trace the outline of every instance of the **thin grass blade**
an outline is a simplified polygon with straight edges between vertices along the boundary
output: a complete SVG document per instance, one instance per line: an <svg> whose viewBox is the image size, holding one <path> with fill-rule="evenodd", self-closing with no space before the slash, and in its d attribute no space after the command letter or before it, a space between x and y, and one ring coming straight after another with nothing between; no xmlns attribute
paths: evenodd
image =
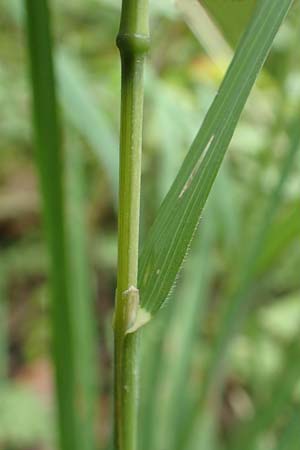
<svg viewBox="0 0 300 450"><path fill-rule="evenodd" d="M96 448L95 431L97 404L97 389L98 385L96 377L97 372L96 365L97 358L96 347L96 324L94 318L92 299L91 281L89 276L90 268L87 251L87 237L86 210L84 197L85 189L85 179L83 153L76 139L70 136L67 140L66 163L66 217L69 281L71 304L71 321L73 336L74 360L74 370L76 382L77 409L79 446L80 450L92 450Z"/></svg>
<svg viewBox="0 0 300 450"><path fill-rule="evenodd" d="M110 188L112 192L115 206L117 205L118 189L118 175L119 171L118 144L117 133L114 132L111 125L88 88L88 83L84 71L66 51L61 49L55 53L55 64L57 76L59 92L59 99L62 105L66 117L69 123L83 136L90 146L103 168L108 179Z"/></svg>
<svg viewBox="0 0 300 450"><path fill-rule="evenodd" d="M280 204L280 200L286 183L300 146L299 113L294 120L290 130L290 147L286 155L277 184L271 194L263 214L258 228L255 235L249 244L244 261L240 265L240 269L236 281L236 286L221 312L219 319L218 331L211 345L211 355L206 373L201 386L199 396L195 401L194 408L188 420L188 425L178 445L178 449L185 447L186 443L189 439L201 413L210 402L212 397L214 398L224 376L224 363L229 344L243 322L250 305L251 295L251 285L255 277L257 262L263 253L269 230Z"/></svg>
<svg viewBox="0 0 300 450"><path fill-rule="evenodd" d="M260 275L270 269L282 255L300 236L300 224L299 205L297 204L291 207L290 211L276 222L274 224L271 228L267 238L263 252L257 262L256 267L256 272Z"/></svg>
<svg viewBox="0 0 300 450"><path fill-rule="evenodd" d="M53 349L55 368L56 391L58 410L59 440L61 450L76 450L77 443L76 434L77 426L75 418L75 388L71 326L71 315L68 293L68 276L66 260L66 249L62 171L62 153L59 121L57 111L56 95L52 57L52 49L49 12L46 0L26 0L27 32L33 100L33 113L35 129L36 147L36 157L43 203L44 220L50 258L50 277L52 300L51 308Z"/></svg>
<svg viewBox="0 0 300 450"><path fill-rule="evenodd" d="M237 43L249 21L257 4L257 0L248 0L224 2L224 0L199 0L200 2L212 18L230 44L234 45Z"/></svg>
<svg viewBox="0 0 300 450"><path fill-rule="evenodd" d="M241 318L246 313L249 303L246 299L251 283L255 276L256 267L260 257L264 252L264 247L268 237L268 234L279 207L284 188L296 158L300 145L299 113L293 122L290 132L290 146L283 162L279 179L270 197L258 228L247 250L244 261L241 263L239 273L237 277L237 284L230 298L229 302L220 318L220 325L217 340L214 347L213 356L214 363L211 365L216 367L212 370L215 374L218 370L217 368L222 362L221 355L224 355L229 341L241 324ZM210 372L209 379L213 379L212 372Z"/></svg>
<svg viewBox="0 0 300 450"><path fill-rule="evenodd" d="M92 95L88 85L88 78L83 68L79 66L75 58L64 48L55 51L53 56L55 68L55 72L58 89L58 99L62 106L66 118L70 125L74 127L86 141L103 168L108 179L115 207L117 206L119 161L118 158L118 138L103 110ZM11 1L6 0L5 5L6 8L17 25L23 26L24 20L24 12L23 3L18 0Z"/></svg>
<svg viewBox="0 0 300 450"><path fill-rule="evenodd" d="M293 0L264 0L257 8L250 25L239 45L234 58L219 91L189 152L168 194L163 202L141 253L139 268L139 286L141 297L140 309L133 331L148 321L159 309L169 294L188 249L199 220L202 210L226 152L241 113L258 74L270 49L275 36L291 5Z"/></svg>

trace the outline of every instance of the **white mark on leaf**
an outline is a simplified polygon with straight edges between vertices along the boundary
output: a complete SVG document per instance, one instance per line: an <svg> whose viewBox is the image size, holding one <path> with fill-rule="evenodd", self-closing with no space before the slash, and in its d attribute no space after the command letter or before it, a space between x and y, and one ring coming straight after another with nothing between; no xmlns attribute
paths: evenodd
<svg viewBox="0 0 300 450"><path fill-rule="evenodd" d="M212 135L205 148L193 169L191 173L179 195L178 198L181 199L185 193L189 188L193 180L199 169L201 164L205 157L214 139L215 135Z"/></svg>

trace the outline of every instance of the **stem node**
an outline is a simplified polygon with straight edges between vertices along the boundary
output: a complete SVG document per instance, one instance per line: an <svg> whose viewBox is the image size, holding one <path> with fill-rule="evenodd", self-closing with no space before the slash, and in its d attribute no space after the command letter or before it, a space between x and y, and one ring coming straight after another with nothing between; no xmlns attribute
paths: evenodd
<svg viewBox="0 0 300 450"><path fill-rule="evenodd" d="M150 40L149 36L145 34L133 33L119 33L116 40L116 43L122 57L132 57L132 58L140 56L144 56L148 53L150 46Z"/></svg>

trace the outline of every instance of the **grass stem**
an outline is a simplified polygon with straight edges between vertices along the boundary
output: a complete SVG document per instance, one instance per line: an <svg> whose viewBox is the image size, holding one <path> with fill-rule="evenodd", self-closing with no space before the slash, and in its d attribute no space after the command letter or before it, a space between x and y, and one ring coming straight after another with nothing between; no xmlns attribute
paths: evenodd
<svg viewBox="0 0 300 450"><path fill-rule="evenodd" d="M148 0L123 0L120 27L117 42L120 52L122 68L121 123L120 146L120 165L118 245L118 271L115 318L114 322L115 342L115 446L116 450L133 450L137 449L138 385L138 332L126 334L135 318L139 303L139 298L137 285L139 232L141 164L143 101L144 93L143 78L145 57L149 47L148 14Z"/></svg>

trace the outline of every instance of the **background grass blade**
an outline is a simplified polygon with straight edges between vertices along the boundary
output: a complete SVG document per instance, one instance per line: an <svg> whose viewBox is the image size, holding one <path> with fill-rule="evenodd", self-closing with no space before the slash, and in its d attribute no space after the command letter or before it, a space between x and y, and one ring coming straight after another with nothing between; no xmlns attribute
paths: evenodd
<svg viewBox="0 0 300 450"><path fill-rule="evenodd" d="M287 248L292 245L295 238L300 235L300 224L299 207L297 203L296 205L291 205L290 211L282 218L281 218L271 226L265 244L264 250L257 262L256 267L256 272L260 274L264 273L270 266L275 264L278 259Z"/></svg>
<svg viewBox="0 0 300 450"><path fill-rule="evenodd" d="M48 6L46 0L26 0L27 24L27 30L33 97L33 110L36 138L36 155L43 201L44 220L50 256L50 278L52 294L52 324L53 354L55 365L55 374L57 398L60 446L62 450L76 450L77 443L76 434L77 426L75 418L75 386L71 326L71 314L67 281L68 275L66 260L66 249L62 171L62 157L60 131L57 113L55 86L52 59L52 48L50 31Z"/></svg>
<svg viewBox="0 0 300 450"><path fill-rule="evenodd" d="M66 119L70 125L74 127L86 141L102 166L109 182L115 206L117 205L118 189L118 141L117 132L113 130L112 126L104 112L104 108L100 108L90 91L86 74L84 68L79 65L74 57L64 48L60 48L53 52L54 67L58 93L58 99L63 109ZM5 6L15 23L22 26L24 22L24 12L23 3L18 1L5 2Z"/></svg>
<svg viewBox="0 0 300 450"><path fill-rule="evenodd" d="M182 448L190 438L193 429L195 429L198 422L198 418L215 397L221 386L225 371L224 365L229 345L233 337L245 319L246 313L249 309L251 297L251 286L255 278L255 271L259 258L264 251L264 247L271 224L278 210L285 185L299 149L300 143L299 115L296 116L290 130L290 147L285 158L278 181L270 197L262 216L262 218L255 234L249 242L244 259L240 264L240 269L235 281L235 286L234 291L231 290L228 301L224 303L219 314L217 332L211 345L211 355L209 361L208 368L203 379L199 396L194 403L194 407L187 420L188 424L178 445L178 449Z"/></svg>
<svg viewBox="0 0 300 450"><path fill-rule="evenodd" d="M222 85L184 162L175 181L161 207L144 246L140 258L139 285L141 296L142 319L137 326L151 318L161 306L170 292L187 251L204 205L227 149L242 110L261 67L269 51L275 36L293 0L278 1L266 0L259 4L251 22L239 46Z"/></svg>
<svg viewBox="0 0 300 450"><path fill-rule="evenodd" d="M88 84L86 80L84 72L74 60L61 48L55 55L55 63L60 97L59 98L67 119L71 124L85 139L89 143L97 158L103 167L105 173L109 180L115 204L117 204L118 190L118 175L119 171L118 162L118 148L117 133L113 132L111 125L101 110L96 103L88 88Z"/></svg>
<svg viewBox="0 0 300 450"><path fill-rule="evenodd" d="M160 401L157 405L156 418L159 413L160 419L153 431L153 435L157 437L157 443L151 448L173 448L177 438L176 430L180 430L183 409L188 401L185 387L188 376L194 349L196 345L197 331L201 326L207 302L212 261L210 251L212 246L213 232L209 214L207 214L200 228L200 233L196 238L195 247L189 256L183 275L183 281L178 291L175 306L165 340L165 354L160 369L159 384L158 388ZM197 283L190 281L197 279ZM181 404L180 410L176 407Z"/></svg>
<svg viewBox="0 0 300 450"><path fill-rule="evenodd" d="M169 309L167 309L161 311L156 320L151 322L148 327L145 327L142 331L142 335L141 382L141 390L143 394L141 397L141 412L139 422L139 427L141 431L139 435L140 448L147 450L153 448L153 444L155 437L157 410L157 401L160 401L158 388L160 381L161 371L160 369L163 364L164 356L163 352L166 333L169 328L171 320L171 315Z"/></svg>
<svg viewBox="0 0 300 450"><path fill-rule="evenodd" d="M224 67L224 62L229 62L232 58L232 49L229 43L227 42L219 28L211 18L211 17L198 2L191 2L188 0L177 0L176 2L177 6L185 21L197 39L222 73L223 73L226 67Z"/></svg>
<svg viewBox="0 0 300 450"><path fill-rule="evenodd" d="M212 354L214 359L218 366L222 364L222 360L221 355L225 355L225 350L231 337L241 323L241 310L245 315L249 301L244 300L249 291L249 287L255 274L256 266L259 259L264 252L264 246L273 220L278 210L284 187L294 163L300 144L299 116L296 117L290 132L290 146L282 166L279 179L270 197L259 226L256 230L256 234L250 241L243 263L241 263L240 270L236 280L237 284L231 297L229 303L225 306L225 310L219 319L220 326L216 345ZM212 372L209 373L209 379L213 380ZM214 374L219 370L215 367ZM239 320L237 324L237 317Z"/></svg>
<svg viewBox="0 0 300 450"><path fill-rule="evenodd" d="M293 394L295 392L300 373L300 350L297 337L286 349L281 371L276 378L270 391L268 401L264 404L258 407L254 418L244 432L238 433L235 444L232 448L238 450L242 441L244 450L251 450L256 447L258 440L262 434L267 432L274 423L277 423L281 416L291 405Z"/></svg>
<svg viewBox="0 0 300 450"><path fill-rule="evenodd" d="M224 183L228 175L226 165L223 165L220 176L216 182L205 210L204 217L197 235L195 245L187 259L174 296L165 308L159 314L157 318L146 327L143 335L144 349L142 380L143 385L141 435L143 439L140 445L146 450L153 449L173 448L184 425L185 412L189 410L191 400L190 395L191 374L195 371L195 360L201 352L203 342L200 337L200 331L207 312L211 278L215 261L212 251L215 243L215 236L217 229L216 223L225 224L223 231L226 235L226 243L233 245L233 236L228 224L233 222L228 216L228 211L217 206L222 200L226 205L231 201L234 186L230 186L229 179ZM195 440L197 449L201 448L200 443L206 449L215 448L216 426L215 409L209 408L202 420ZM159 423L155 420L159 415L160 419ZM219 216L215 215L218 208ZM237 229L235 224L232 229ZM226 188L224 193L224 184Z"/></svg>
<svg viewBox="0 0 300 450"><path fill-rule="evenodd" d="M79 448L83 450L92 450L96 448L95 441L95 433L97 402L97 394L99 385L96 379L96 325L94 318L92 299L91 284L89 273L90 266L87 253L87 235L85 197L85 177L83 159L83 154L77 140L69 137L67 141L66 162L66 221L68 252L68 264L71 305L71 320L73 336L74 360L74 368L76 387L77 408Z"/></svg>
<svg viewBox="0 0 300 450"><path fill-rule="evenodd" d="M235 45L241 36L251 17L256 6L257 0L245 0L241 2L225 2L222 0L199 0L200 2L221 30L227 40L228 40L230 44Z"/></svg>

